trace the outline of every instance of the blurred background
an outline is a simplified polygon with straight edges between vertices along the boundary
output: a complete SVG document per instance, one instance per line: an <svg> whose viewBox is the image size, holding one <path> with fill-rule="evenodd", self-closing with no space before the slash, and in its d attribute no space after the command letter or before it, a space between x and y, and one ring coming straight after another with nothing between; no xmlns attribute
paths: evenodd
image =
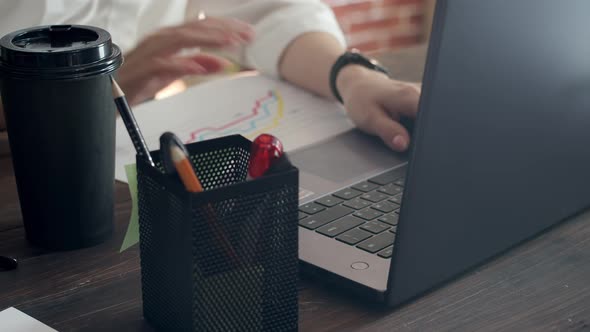
<svg viewBox="0 0 590 332"><path fill-rule="evenodd" d="M436 0L322 0L332 8L347 39L349 46L356 48L366 53L376 53L377 59L385 65L389 64L391 68L396 68L395 74L417 82L421 79L420 75L411 76L410 71L405 72L403 68L399 68L393 63L386 61L388 57L379 57L379 54L385 54L389 51L410 47L426 43L429 38L434 7ZM174 82L169 86L156 94L156 99L166 98L184 90L187 85L192 85L214 79L218 75L209 75L205 76L191 76Z"/></svg>
<svg viewBox="0 0 590 332"><path fill-rule="evenodd" d="M426 42L429 37L435 0L324 0L334 11L351 47L355 47L364 52L369 52L385 50L393 50L412 46Z"/></svg>

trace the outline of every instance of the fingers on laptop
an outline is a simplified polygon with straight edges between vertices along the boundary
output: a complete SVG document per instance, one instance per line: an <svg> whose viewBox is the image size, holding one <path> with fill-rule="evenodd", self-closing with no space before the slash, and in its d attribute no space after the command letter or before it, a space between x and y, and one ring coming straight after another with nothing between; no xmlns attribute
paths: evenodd
<svg viewBox="0 0 590 332"><path fill-rule="evenodd" d="M404 116L410 118L415 118L417 113L419 100L421 91L419 85L403 82L394 82L386 93L383 93L380 103L384 108L392 117L397 118Z"/></svg>
<svg viewBox="0 0 590 332"><path fill-rule="evenodd" d="M396 151L402 152L408 148L411 138L409 132L398 121L401 117L405 117L413 119L416 117L421 89L419 84L394 81L387 89L390 90L382 94L382 100L379 101L382 108L381 112L377 112L372 120L377 135L391 148Z"/></svg>
<svg viewBox="0 0 590 332"><path fill-rule="evenodd" d="M406 150L410 141L410 136L407 130L398 122L392 118L392 116L383 110L376 110L371 118L372 126L375 131L374 133L382 139L385 144L395 151L402 152Z"/></svg>

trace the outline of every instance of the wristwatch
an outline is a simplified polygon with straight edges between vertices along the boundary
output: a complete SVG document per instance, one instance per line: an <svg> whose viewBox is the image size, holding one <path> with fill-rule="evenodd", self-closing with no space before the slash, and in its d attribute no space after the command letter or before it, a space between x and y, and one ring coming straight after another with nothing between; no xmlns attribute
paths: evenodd
<svg viewBox="0 0 590 332"><path fill-rule="evenodd" d="M389 76L389 72L383 67L378 64L376 60L368 58L360 53L357 49L353 49L346 52L339 57L333 65L330 72L330 76L329 80L331 91L337 100L343 103L342 97L338 91L336 84L337 77L341 69L350 64L354 64L361 65L367 68L377 71L381 72Z"/></svg>

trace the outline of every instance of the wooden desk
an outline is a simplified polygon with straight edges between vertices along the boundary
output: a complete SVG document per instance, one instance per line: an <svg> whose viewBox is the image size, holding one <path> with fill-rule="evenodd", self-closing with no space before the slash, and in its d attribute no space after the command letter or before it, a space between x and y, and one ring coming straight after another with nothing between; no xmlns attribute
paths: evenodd
<svg viewBox="0 0 590 332"><path fill-rule="evenodd" d="M585 213L434 292L395 310L374 307L312 281L304 280L300 283L300 327L301 331L352 330L383 331L473 330L590 330L590 213ZM93 248L68 252L49 252L30 247L25 240L11 162L8 157L0 157L0 254L16 256L21 260L19 270L0 273L0 310L12 305L60 331L79 330L139 331L151 330L142 317L139 255L137 246L121 254L118 253L130 213L130 198L125 184L116 185L116 233L110 241ZM380 54L379 58L399 79L420 80L424 59L424 46L395 53Z"/></svg>

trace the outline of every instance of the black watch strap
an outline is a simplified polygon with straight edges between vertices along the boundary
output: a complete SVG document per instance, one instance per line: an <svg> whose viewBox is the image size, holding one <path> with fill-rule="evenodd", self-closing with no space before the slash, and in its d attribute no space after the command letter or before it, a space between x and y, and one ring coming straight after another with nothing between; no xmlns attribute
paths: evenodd
<svg viewBox="0 0 590 332"><path fill-rule="evenodd" d="M381 72L389 76L389 72L385 68L381 66L374 60L368 58L363 55L356 50L352 50L347 52L346 52L339 57L331 68L329 80L330 86L331 91L334 96L339 102L343 103L342 98L337 88L336 83L337 78L339 73L346 65L353 64L361 65L367 68L377 71Z"/></svg>

